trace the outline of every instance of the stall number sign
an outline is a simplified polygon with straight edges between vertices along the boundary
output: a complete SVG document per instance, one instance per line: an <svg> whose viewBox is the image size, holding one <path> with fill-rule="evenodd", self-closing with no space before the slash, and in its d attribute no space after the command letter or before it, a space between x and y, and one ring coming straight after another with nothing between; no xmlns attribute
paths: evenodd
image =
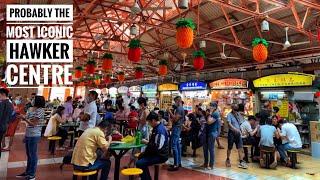
<svg viewBox="0 0 320 180"><path fill-rule="evenodd" d="M155 84L147 84L142 86L142 91L145 92L156 92L157 90L157 85Z"/></svg>
<svg viewBox="0 0 320 180"><path fill-rule="evenodd" d="M314 79L314 76L310 75L290 74L280 74L276 75L273 75L260 78L253 81L254 87L275 87L294 86L311 86Z"/></svg>
<svg viewBox="0 0 320 180"><path fill-rule="evenodd" d="M180 90L203 90L207 88L207 87L206 83L202 82L184 82L186 83L181 83L180 86Z"/></svg>
<svg viewBox="0 0 320 180"><path fill-rule="evenodd" d="M225 89L242 88L248 88L248 82L247 80L239 79L220 79L222 80L218 80L210 83L211 90L212 89Z"/></svg>
<svg viewBox="0 0 320 180"><path fill-rule="evenodd" d="M140 86L132 86L129 88L129 92L140 92L141 90Z"/></svg>
<svg viewBox="0 0 320 180"><path fill-rule="evenodd" d="M119 93L123 94L128 92L128 87L124 86L122 86L118 88L118 93Z"/></svg>

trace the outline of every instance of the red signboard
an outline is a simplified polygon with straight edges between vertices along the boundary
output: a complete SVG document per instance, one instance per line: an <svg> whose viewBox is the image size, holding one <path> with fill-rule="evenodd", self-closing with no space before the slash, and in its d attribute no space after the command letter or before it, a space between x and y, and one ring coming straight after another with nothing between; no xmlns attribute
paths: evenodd
<svg viewBox="0 0 320 180"><path fill-rule="evenodd" d="M243 88L248 88L248 82L247 80L239 79L229 78L227 79L223 79L211 82L209 85L210 85L211 89L226 89Z"/></svg>

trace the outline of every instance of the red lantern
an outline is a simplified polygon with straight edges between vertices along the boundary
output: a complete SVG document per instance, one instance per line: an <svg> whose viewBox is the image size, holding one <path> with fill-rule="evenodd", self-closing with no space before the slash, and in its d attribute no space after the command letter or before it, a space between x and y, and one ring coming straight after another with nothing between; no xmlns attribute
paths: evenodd
<svg viewBox="0 0 320 180"><path fill-rule="evenodd" d="M102 66L103 70L108 71L112 70L112 62L113 58L112 54L106 53L105 55L104 53Z"/></svg>
<svg viewBox="0 0 320 180"><path fill-rule="evenodd" d="M105 84L107 84L111 83L111 78L108 74L104 79Z"/></svg>
<svg viewBox="0 0 320 180"><path fill-rule="evenodd" d="M143 78L144 75L143 70L141 67L137 67L135 73L135 77L136 79L140 79Z"/></svg>
<svg viewBox="0 0 320 180"><path fill-rule="evenodd" d="M122 82L125 80L125 76L123 72L120 72L118 75L118 79L121 83Z"/></svg>
<svg viewBox="0 0 320 180"><path fill-rule="evenodd" d="M82 76L82 71L80 70L75 70L75 78L81 78Z"/></svg>
<svg viewBox="0 0 320 180"><path fill-rule="evenodd" d="M317 98L320 97L320 91L319 91L315 93L315 97Z"/></svg>
<svg viewBox="0 0 320 180"><path fill-rule="evenodd" d="M140 40L134 39L132 40L131 40L129 44L128 59L133 62L139 62L141 59L141 47L142 47L140 43Z"/></svg>
<svg viewBox="0 0 320 180"><path fill-rule="evenodd" d="M320 27L318 27L317 32L317 38L320 43Z"/></svg>
<svg viewBox="0 0 320 180"><path fill-rule="evenodd" d="M96 62L93 60L89 60L86 65L86 72L89 74L94 74L95 70Z"/></svg>
<svg viewBox="0 0 320 180"><path fill-rule="evenodd" d="M163 76L167 75L168 69L167 64L168 66L168 62L165 60L160 60L159 65L159 73L162 77Z"/></svg>
<svg viewBox="0 0 320 180"><path fill-rule="evenodd" d="M193 64L194 68L198 71L202 70L204 66L204 62L205 54L202 50L198 50L198 51L193 52L194 60L193 59Z"/></svg>

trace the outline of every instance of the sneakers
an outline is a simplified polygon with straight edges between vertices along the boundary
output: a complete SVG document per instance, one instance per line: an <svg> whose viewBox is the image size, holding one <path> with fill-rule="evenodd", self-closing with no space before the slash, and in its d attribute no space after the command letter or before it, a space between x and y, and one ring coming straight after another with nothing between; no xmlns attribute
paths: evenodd
<svg viewBox="0 0 320 180"><path fill-rule="evenodd" d="M16 178L26 178L28 176L25 172L23 173L22 173L18 175L16 175Z"/></svg>
<svg viewBox="0 0 320 180"><path fill-rule="evenodd" d="M36 179L35 176L28 176L27 175L26 180L35 180Z"/></svg>
<svg viewBox="0 0 320 180"><path fill-rule="evenodd" d="M168 168L168 171L178 171L179 170L179 166L172 166Z"/></svg>
<svg viewBox="0 0 320 180"><path fill-rule="evenodd" d="M226 167L231 167L231 164L229 159L227 159L225 163L226 165Z"/></svg>
<svg viewBox="0 0 320 180"><path fill-rule="evenodd" d="M204 169L206 170L213 170L213 166L209 166Z"/></svg>
<svg viewBox="0 0 320 180"><path fill-rule="evenodd" d="M241 161L238 166L239 168L246 169L248 168L247 163L246 165L245 161Z"/></svg>
<svg viewBox="0 0 320 180"><path fill-rule="evenodd" d="M270 166L271 169L276 169L277 165L277 162L273 162Z"/></svg>

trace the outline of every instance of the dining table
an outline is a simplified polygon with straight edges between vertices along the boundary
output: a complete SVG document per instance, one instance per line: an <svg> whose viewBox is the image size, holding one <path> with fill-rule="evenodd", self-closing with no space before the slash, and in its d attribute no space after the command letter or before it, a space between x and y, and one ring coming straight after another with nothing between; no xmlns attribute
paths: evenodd
<svg viewBox="0 0 320 180"><path fill-rule="evenodd" d="M115 161L114 180L119 180L120 172L120 166L121 158L130 150L134 148L141 148L147 145L143 144L128 143L120 142L115 142L110 144L109 150L112 156L114 156L115 160Z"/></svg>
<svg viewBox="0 0 320 180"><path fill-rule="evenodd" d="M73 145L74 137L76 137L77 133L77 128L79 127L80 123L71 121L68 121L68 122L61 124L60 127L66 128L70 129L68 128L72 128L73 132L74 131L72 135L71 133L70 145L68 146L72 147Z"/></svg>

